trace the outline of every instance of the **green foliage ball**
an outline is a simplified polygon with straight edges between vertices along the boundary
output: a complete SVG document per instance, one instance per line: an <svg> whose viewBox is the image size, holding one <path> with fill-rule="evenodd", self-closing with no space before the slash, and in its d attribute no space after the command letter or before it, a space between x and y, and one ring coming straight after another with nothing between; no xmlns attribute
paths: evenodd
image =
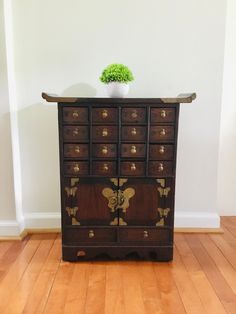
<svg viewBox="0 0 236 314"><path fill-rule="evenodd" d="M106 84L112 82L118 82L127 83L134 80L133 74L132 73L127 66L126 66L122 64L110 64L104 69L101 76L100 77L101 82L106 83Z"/></svg>

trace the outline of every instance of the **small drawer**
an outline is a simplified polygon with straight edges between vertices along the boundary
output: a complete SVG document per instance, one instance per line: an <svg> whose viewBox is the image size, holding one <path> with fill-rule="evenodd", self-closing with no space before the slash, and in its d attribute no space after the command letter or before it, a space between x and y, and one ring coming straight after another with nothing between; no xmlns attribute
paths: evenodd
<svg viewBox="0 0 236 314"><path fill-rule="evenodd" d="M64 173L67 175L88 175L88 162L84 162L82 161L80 162L64 162Z"/></svg>
<svg viewBox="0 0 236 314"><path fill-rule="evenodd" d="M154 176L169 176L173 175L173 163L168 161L149 161L149 175Z"/></svg>
<svg viewBox="0 0 236 314"><path fill-rule="evenodd" d="M172 145L167 145L163 144L163 145L150 144L149 149L149 157L150 159L163 160L172 160L174 157L174 146Z"/></svg>
<svg viewBox="0 0 236 314"><path fill-rule="evenodd" d="M64 240L70 242L113 242L117 240L117 232L115 229L107 228L92 228L94 227L89 228L77 227L79 228L68 229L64 230Z"/></svg>
<svg viewBox="0 0 236 314"><path fill-rule="evenodd" d="M93 108L92 111L92 121L95 123L107 123L105 122L114 123L118 123L118 112L117 108Z"/></svg>
<svg viewBox="0 0 236 314"><path fill-rule="evenodd" d="M88 108L84 107L69 107L67 108L63 108L63 121L66 123L88 123Z"/></svg>
<svg viewBox="0 0 236 314"><path fill-rule="evenodd" d="M130 162L128 161L122 161L121 164L121 175L136 176L144 176L145 174L145 162L135 161Z"/></svg>
<svg viewBox="0 0 236 314"><path fill-rule="evenodd" d="M64 144L64 157L84 158L88 158L89 154L89 148L88 144Z"/></svg>
<svg viewBox="0 0 236 314"><path fill-rule="evenodd" d="M144 158L146 154L146 145L144 144L121 144L121 157L142 157Z"/></svg>
<svg viewBox="0 0 236 314"><path fill-rule="evenodd" d="M122 126L121 132L122 136L122 141L146 141L146 127L136 126L135 127L131 126Z"/></svg>
<svg viewBox="0 0 236 314"><path fill-rule="evenodd" d="M63 136L64 140L73 141L88 141L89 137L89 130L87 126L65 126L63 129Z"/></svg>
<svg viewBox="0 0 236 314"><path fill-rule="evenodd" d="M92 133L93 141L96 142L105 142L116 141L117 139L117 137L118 131L116 126L93 126Z"/></svg>
<svg viewBox="0 0 236 314"><path fill-rule="evenodd" d="M88 158L89 153L89 149L88 144L64 144L64 157L84 158Z"/></svg>
<svg viewBox="0 0 236 314"><path fill-rule="evenodd" d="M151 126L150 129L150 141L159 141L174 140L174 127L172 126Z"/></svg>
<svg viewBox="0 0 236 314"><path fill-rule="evenodd" d="M123 108L122 111L122 122L125 123L145 123L146 121L146 109L144 108Z"/></svg>
<svg viewBox="0 0 236 314"><path fill-rule="evenodd" d="M93 161L93 164L92 169L93 175L104 176L111 176L116 175L116 162L106 161Z"/></svg>
<svg viewBox="0 0 236 314"><path fill-rule="evenodd" d="M116 144L93 144L93 157L104 158L112 158L116 157L117 153L117 149Z"/></svg>
<svg viewBox="0 0 236 314"><path fill-rule="evenodd" d="M170 231L167 229L162 229L162 230L154 228L129 228L123 227L119 229L119 237L120 241L125 242L137 242L141 241L148 242L157 242L163 245L167 245L169 243L170 239Z"/></svg>
<svg viewBox="0 0 236 314"><path fill-rule="evenodd" d="M175 109L173 108L151 108L151 123L155 123L170 122L174 122L175 120Z"/></svg>

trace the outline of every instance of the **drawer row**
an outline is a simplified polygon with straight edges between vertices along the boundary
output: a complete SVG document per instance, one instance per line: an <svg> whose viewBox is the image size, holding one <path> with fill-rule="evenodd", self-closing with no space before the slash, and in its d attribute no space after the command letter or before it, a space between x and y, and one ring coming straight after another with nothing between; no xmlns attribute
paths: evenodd
<svg viewBox="0 0 236 314"><path fill-rule="evenodd" d="M92 228L94 227L87 228L83 228L79 227L77 228L69 229L69 228L65 230L64 235L64 241L69 242L85 242L89 243L104 242L117 242L118 240L121 242L154 242L165 245L171 242L171 232L169 229L145 228L136 228L128 227L130 228L125 227L119 228Z"/></svg>
<svg viewBox="0 0 236 314"><path fill-rule="evenodd" d="M96 176L147 176L146 175L155 177L156 176L172 176L174 172L174 163L171 161L149 161L148 164L146 162L138 160L126 161L121 160L119 164L115 161L106 160L102 161L92 161L90 170L90 163L87 161L64 161L63 167L64 175L83 176L91 175ZM146 169L147 166L148 165L148 169Z"/></svg>
<svg viewBox="0 0 236 314"><path fill-rule="evenodd" d="M88 159L90 155L94 158L118 158L118 144L93 144L91 154L90 153L89 144L78 143L76 144L64 144L64 158ZM147 154L146 149L147 151L147 144L125 143L121 143L120 148L120 158L145 158ZM174 145L158 144L149 144L149 159L158 160L172 160L174 157Z"/></svg>
<svg viewBox="0 0 236 314"><path fill-rule="evenodd" d="M90 110L92 110L92 116L91 114L92 123L119 123L119 113L118 108L110 107L94 107ZM63 123L89 123L89 111L87 107L63 107ZM139 107L137 108L134 107L130 108L121 108L121 123L147 123L147 107ZM151 112L150 114L151 118L150 123L175 122L175 108L151 108Z"/></svg>
<svg viewBox="0 0 236 314"><path fill-rule="evenodd" d="M118 142L118 126L93 126L91 132L91 140L94 142ZM78 141L85 141L85 142L90 140L90 126L63 126L63 137L64 141L69 141L73 142ZM174 141L175 137L175 130L174 126L170 125L170 126L161 125L159 126L150 126L149 142L164 141ZM147 140L147 127L143 126L137 126L133 127L129 126L123 126L121 129L121 141L125 141L140 142Z"/></svg>

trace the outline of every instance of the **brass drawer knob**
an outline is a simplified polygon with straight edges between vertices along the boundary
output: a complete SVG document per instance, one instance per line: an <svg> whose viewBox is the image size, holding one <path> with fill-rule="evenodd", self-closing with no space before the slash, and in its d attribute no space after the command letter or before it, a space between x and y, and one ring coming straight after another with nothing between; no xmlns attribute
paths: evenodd
<svg viewBox="0 0 236 314"><path fill-rule="evenodd" d="M132 145L131 148L130 152L133 154L136 154L137 150L135 145Z"/></svg>
<svg viewBox="0 0 236 314"><path fill-rule="evenodd" d="M161 113L160 114L162 118L164 118L168 115L167 114L165 110L161 110Z"/></svg>
<svg viewBox="0 0 236 314"><path fill-rule="evenodd" d="M165 147L164 146L160 146L159 151L160 154L164 154L165 152Z"/></svg>
<svg viewBox="0 0 236 314"><path fill-rule="evenodd" d="M108 136L108 129L104 128L102 131L102 136L104 137Z"/></svg>
<svg viewBox="0 0 236 314"><path fill-rule="evenodd" d="M90 237L88 238L92 238L96 235L95 234L93 230L90 230L88 236Z"/></svg>
<svg viewBox="0 0 236 314"><path fill-rule="evenodd" d="M133 110L131 114L131 117L134 119L138 117L137 110Z"/></svg>
<svg viewBox="0 0 236 314"><path fill-rule="evenodd" d="M108 149L107 146L103 146L102 150L102 154L106 155L108 153Z"/></svg>
<svg viewBox="0 0 236 314"><path fill-rule="evenodd" d="M163 163L159 163L158 170L158 172L163 172L164 168Z"/></svg>
<svg viewBox="0 0 236 314"><path fill-rule="evenodd" d="M132 128L131 133L131 135L135 136L137 133L136 128Z"/></svg>
<svg viewBox="0 0 236 314"><path fill-rule="evenodd" d="M75 148L75 153L79 153L78 154L80 153L80 148L81 147L77 146Z"/></svg>
<svg viewBox="0 0 236 314"><path fill-rule="evenodd" d="M79 164L76 164L73 168L74 172L76 173L80 171Z"/></svg>
<svg viewBox="0 0 236 314"><path fill-rule="evenodd" d="M102 118L104 118L104 119L108 117L108 112L105 108L102 112Z"/></svg>
<svg viewBox="0 0 236 314"><path fill-rule="evenodd" d="M136 170L136 166L135 163L132 163L130 169L132 170L130 171L135 171Z"/></svg>
<svg viewBox="0 0 236 314"><path fill-rule="evenodd" d="M108 171L109 169L108 164L104 163L103 165L103 169L104 171Z"/></svg>
<svg viewBox="0 0 236 314"><path fill-rule="evenodd" d="M79 117L79 113L76 111L74 111L72 115L74 119L75 118L78 118Z"/></svg>
<svg viewBox="0 0 236 314"><path fill-rule="evenodd" d="M163 128L160 132L160 134L161 136L165 136L166 134L166 130Z"/></svg>
<svg viewBox="0 0 236 314"><path fill-rule="evenodd" d="M143 233L143 237L146 238L150 237L149 236L148 231L144 231Z"/></svg>
<svg viewBox="0 0 236 314"><path fill-rule="evenodd" d="M75 128L72 133L74 137L75 136L79 134L79 129L77 128Z"/></svg>

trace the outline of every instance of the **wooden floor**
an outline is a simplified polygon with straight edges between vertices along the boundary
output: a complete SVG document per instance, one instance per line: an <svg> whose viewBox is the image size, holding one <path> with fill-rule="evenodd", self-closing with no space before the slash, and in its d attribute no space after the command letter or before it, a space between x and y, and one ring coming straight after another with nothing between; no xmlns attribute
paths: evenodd
<svg viewBox="0 0 236 314"><path fill-rule="evenodd" d="M0 313L57 313L87 313L138 314L145 313L149 314L162 313L195 313L199 314L236 313L236 217L226 217L222 219L223 234L175 234L175 248L174 261L170 263L137 262L133 261L67 263L61 261L61 242L59 234L37 234L29 236L23 241L10 241L0 242Z"/></svg>

